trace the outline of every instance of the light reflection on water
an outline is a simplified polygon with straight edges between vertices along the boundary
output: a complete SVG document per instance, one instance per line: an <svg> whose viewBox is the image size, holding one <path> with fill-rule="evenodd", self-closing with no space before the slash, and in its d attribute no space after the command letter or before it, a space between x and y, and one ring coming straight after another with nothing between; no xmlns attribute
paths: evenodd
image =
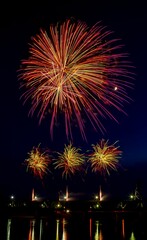
<svg viewBox="0 0 147 240"><path fill-rule="evenodd" d="M7 240L10 240L10 236L11 226L11 219L8 219L7 226Z"/></svg>
<svg viewBox="0 0 147 240"><path fill-rule="evenodd" d="M122 231L121 229L122 234L122 238L125 239L125 220L123 218L121 224L122 222Z"/></svg>
<svg viewBox="0 0 147 240"><path fill-rule="evenodd" d="M135 235L134 237L134 232L132 232L130 238L130 240L136 240Z"/></svg>
<svg viewBox="0 0 147 240"><path fill-rule="evenodd" d="M62 233L62 240L68 240L68 232L66 228L66 226L68 223L66 219L64 217L62 223L63 221L62 225L63 223L62 228L63 226L62 230L63 228Z"/></svg>
<svg viewBox="0 0 147 240"><path fill-rule="evenodd" d="M95 232L95 236L94 239L97 240L103 240L102 230L101 232L101 230L99 221L95 221L96 228Z"/></svg>
<svg viewBox="0 0 147 240"><path fill-rule="evenodd" d="M90 240L92 240L92 218L90 218L89 221L89 230L90 236Z"/></svg>
<svg viewBox="0 0 147 240"><path fill-rule="evenodd" d="M80 218L79 216L75 217L70 216L66 217L60 217L58 218L44 218L40 219L20 218L22 219L17 218L7 219L6 228L6 240L67 240L83 240L81 239L88 240L108 240L112 239L127 240L142 240L147 239L147 231L145 225L140 228L142 224L141 222L133 219L133 218L129 219L125 218L110 218L106 216L106 219L98 217L90 217Z"/></svg>
<svg viewBox="0 0 147 240"><path fill-rule="evenodd" d="M28 237L28 240L35 240L35 237L34 239L35 233L34 235L35 231L34 229L35 225L35 220L30 220L30 225Z"/></svg>
<svg viewBox="0 0 147 240"><path fill-rule="evenodd" d="M42 238L43 230L43 222L41 218L40 223L40 231L39 240L43 239Z"/></svg>
<svg viewBox="0 0 147 240"><path fill-rule="evenodd" d="M59 240L59 220L57 218L56 223L56 240Z"/></svg>

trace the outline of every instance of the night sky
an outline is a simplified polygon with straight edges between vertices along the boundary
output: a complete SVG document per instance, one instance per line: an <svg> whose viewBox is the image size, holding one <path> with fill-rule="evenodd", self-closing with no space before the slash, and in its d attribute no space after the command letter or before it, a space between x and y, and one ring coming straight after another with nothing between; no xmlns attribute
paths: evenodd
<svg viewBox="0 0 147 240"><path fill-rule="evenodd" d="M18 72L21 60L28 56L28 44L33 36L39 33L40 28L47 29L51 23L56 23L71 17L84 21L90 26L94 25L97 22L102 21L102 24L112 30L118 38L121 38L126 50L130 55L129 57L133 64L135 73L134 90L130 92L130 97L134 100L124 108L129 116L118 113L119 124L109 119L104 120L104 124L107 131L103 136L99 131L95 133L91 126L87 128L87 142L83 141L77 128L75 126L73 144L77 147L79 147L85 151L102 138L108 139L112 144L118 139L120 147L123 152L121 163L122 166L118 172L112 172L106 181L99 176L87 175L84 180L74 177L70 181L72 191L85 192L83 191L92 192L96 191L101 183L106 193L125 196L135 189L135 185L139 183L142 189L144 196L147 196L146 186L147 182L147 96L147 74L146 70L147 38L147 17L145 4L141 2L129 4L124 1L119 1L115 3L111 1L100 3L92 0L84 3L77 1L63 1L59 5L56 1L51 4L44 1L32 4L22 1L15 5L6 3L1 5L0 24L0 58L1 62L0 66L1 74L1 122L0 126L1 140L1 145L0 157L1 165L0 182L1 194L11 195L28 196L34 183L39 192L49 195L52 193L65 188L65 183L58 174L47 176L43 184L37 179L35 179L28 173L23 165L29 151L40 143L42 147L46 147L54 151L63 151L64 145L67 141L64 129L60 121L56 128L53 141L51 140L49 126L49 115L39 126L37 115L28 118L29 104L24 105L20 98L21 93L19 89Z"/></svg>

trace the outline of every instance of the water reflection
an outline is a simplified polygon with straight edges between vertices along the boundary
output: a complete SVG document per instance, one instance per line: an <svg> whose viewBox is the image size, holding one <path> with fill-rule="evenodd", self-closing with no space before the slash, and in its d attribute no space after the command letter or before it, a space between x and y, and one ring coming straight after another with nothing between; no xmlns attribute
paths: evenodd
<svg viewBox="0 0 147 240"><path fill-rule="evenodd" d="M11 219L8 219L7 224L7 240L10 240L11 226Z"/></svg>
<svg viewBox="0 0 147 240"><path fill-rule="evenodd" d="M59 220L57 218L56 223L56 240L59 240Z"/></svg>
<svg viewBox="0 0 147 240"><path fill-rule="evenodd" d="M28 240L35 240L35 232L34 230L35 226L35 222L37 221L33 220L30 220L30 227L29 231Z"/></svg>
<svg viewBox="0 0 147 240"><path fill-rule="evenodd" d="M99 221L95 221L96 228L95 231L94 240L103 240L102 232L100 228L100 225Z"/></svg>
<svg viewBox="0 0 147 240"><path fill-rule="evenodd" d="M113 215L83 217L83 215L79 217L70 215L62 217L54 218L51 217L40 219L18 218L6 219L6 221L1 223L1 224L5 225L5 236L6 237L2 239L11 240L13 239L18 240L42 240L46 239L63 240L83 239L94 240L108 240L112 239L129 240L136 240L147 239L147 231L145 223L145 217L141 222L140 218L129 216L128 215L124 216L117 215L117 218Z"/></svg>
<svg viewBox="0 0 147 240"><path fill-rule="evenodd" d="M63 218L63 225L62 232L63 230L62 236L62 240L68 240L67 229L66 228L67 222L65 218Z"/></svg>
<svg viewBox="0 0 147 240"><path fill-rule="evenodd" d="M93 221L91 217L89 220L89 232L90 240L94 240L92 239L97 240L103 240L103 236L101 226L99 225L101 225L100 221L96 220L95 219L94 224L93 226ZM93 228L94 230L92 233ZM94 235L94 239L93 237Z"/></svg>
<svg viewBox="0 0 147 240"><path fill-rule="evenodd" d="M121 224L122 222L122 236L124 240L125 237L125 222L123 218Z"/></svg>
<svg viewBox="0 0 147 240"><path fill-rule="evenodd" d="M92 218L90 218L89 221L89 230L90 236L90 240L92 240Z"/></svg>
<svg viewBox="0 0 147 240"><path fill-rule="evenodd" d="M42 238L43 230L43 222L41 218L40 223L40 227L39 240L43 239Z"/></svg>
<svg viewBox="0 0 147 240"><path fill-rule="evenodd" d="M132 232L130 237L129 240L136 240L135 235L134 237L134 232Z"/></svg>

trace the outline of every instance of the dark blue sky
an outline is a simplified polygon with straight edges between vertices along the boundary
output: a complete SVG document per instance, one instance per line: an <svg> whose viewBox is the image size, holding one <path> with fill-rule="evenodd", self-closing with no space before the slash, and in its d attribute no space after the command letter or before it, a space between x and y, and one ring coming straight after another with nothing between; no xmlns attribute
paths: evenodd
<svg viewBox="0 0 147 240"><path fill-rule="evenodd" d="M40 28L47 28L52 23L71 17L85 21L89 25L93 25L100 20L109 29L115 32L116 37L121 38L125 46L126 51L130 53L130 59L135 67L134 71L136 75L134 91L130 92L133 102L126 107L127 116L118 113L119 124L113 122L109 119L104 123L107 131L103 136L100 132L96 133L90 128L87 129L87 135L88 143L84 142L75 129L74 140L74 145L83 149L83 151L90 148L92 144L96 143L102 138L109 139L112 143L119 139L120 148L123 152L123 156L121 162L124 170L119 173L114 173L107 183L111 190L115 192L122 192L126 193L133 189L137 181L141 181L144 189L147 182L146 169L147 171L147 74L146 70L147 38L147 17L145 7L141 1L137 4L125 3L125 1L119 1L116 3L104 1L101 3L92 0L84 3L77 1L63 1L58 6L57 1L51 5L43 1L33 4L28 3L25 1L17 4L7 5L7 2L1 6L0 29L0 48L1 62L0 66L1 74L1 122L0 126L1 132L1 150L0 154L1 164L0 185L3 190L7 188L8 195L15 191L18 195L24 192L29 192L32 186L31 177L22 165L28 153L32 148L40 143L43 147L47 147L54 151L62 151L67 142L64 130L61 125L56 129L54 140L50 140L49 125L46 118L39 127L38 120L35 116L31 118L28 115L29 105L23 106L20 100L20 93L17 72L19 68L21 59L26 57L28 53L28 42L30 42L31 37L38 33ZM90 184L95 188L94 183L87 176L85 185L81 183L82 189L89 189ZM52 188L59 186L52 178L51 182Z"/></svg>

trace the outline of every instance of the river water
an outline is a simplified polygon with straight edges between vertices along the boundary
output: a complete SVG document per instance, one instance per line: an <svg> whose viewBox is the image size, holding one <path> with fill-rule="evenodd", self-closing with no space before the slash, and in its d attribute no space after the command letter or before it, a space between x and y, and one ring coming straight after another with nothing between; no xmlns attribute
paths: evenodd
<svg viewBox="0 0 147 240"><path fill-rule="evenodd" d="M53 216L37 218L29 217L13 217L0 219L0 239L3 240L147 240L147 228L146 217L142 216L143 215L138 213L132 214L120 214L116 212L112 214L105 214L100 215L98 214L94 215L92 214L88 216L82 213L78 213L78 214L74 216L70 213L64 216Z"/></svg>

